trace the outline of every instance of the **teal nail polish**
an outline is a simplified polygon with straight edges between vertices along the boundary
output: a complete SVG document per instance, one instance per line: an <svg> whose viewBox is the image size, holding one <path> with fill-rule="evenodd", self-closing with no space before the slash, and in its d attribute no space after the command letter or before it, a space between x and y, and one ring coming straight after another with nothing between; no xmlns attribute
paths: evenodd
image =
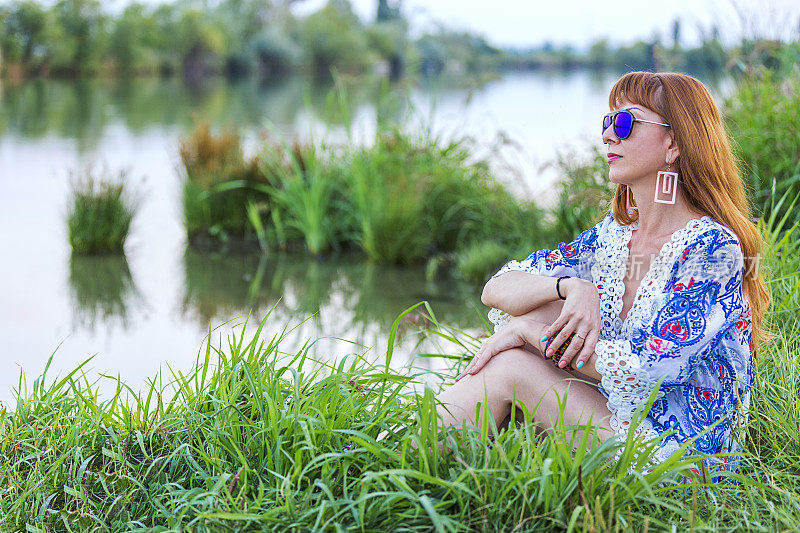
<svg viewBox="0 0 800 533"><path fill-rule="evenodd" d="M547 335L545 335L539 340L542 342L546 342L548 338Z"/></svg>
<svg viewBox="0 0 800 533"><path fill-rule="evenodd" d="M584 365L584 361L579 361L577 365L577 369L579 369Z"/></svg>

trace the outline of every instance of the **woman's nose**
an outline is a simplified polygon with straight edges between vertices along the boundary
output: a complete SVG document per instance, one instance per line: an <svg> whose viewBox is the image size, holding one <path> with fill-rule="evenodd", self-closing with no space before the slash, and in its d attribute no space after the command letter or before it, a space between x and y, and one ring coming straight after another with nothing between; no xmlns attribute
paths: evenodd
<svg viewBox="0 0 800 533"><path fill-rule="evenodd" d="M619 142L619 139L615 136L613 125L611 125L603 131L602 136L602 140L604 144L615 143Z"/></svg>

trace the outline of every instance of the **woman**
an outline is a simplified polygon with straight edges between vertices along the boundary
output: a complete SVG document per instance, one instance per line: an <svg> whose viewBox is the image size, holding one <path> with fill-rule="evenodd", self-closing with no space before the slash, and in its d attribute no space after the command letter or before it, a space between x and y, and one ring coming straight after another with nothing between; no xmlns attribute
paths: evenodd
<svg viewBox="0 0 800 533"><path fill-rule="evenodd" d="M694 443L695 450L706 453L739 451L736 430L746 417L754 374L753 357L762 335L761 322L770 300L757 263L764 242L749 216L744 187L713 99L699 80L677 73L632 72L622 77L611 90L609 104L612 112L603 118L603 141L608 147L609 179L617 185L609 213L570 244L561 243L553 250L538 250L523 261L511 261L488 281L481 296L495 325L495 334L487 340L454 385L440 394L440 413L446 425L475 424L476 404L485 402L495 420L506 420L515 401L534 411L533 422L544 429L553 428L566 393L564 424L599 423L601 440L627 433L634 411L662 380L655 402L638 430L652 437L663 434L654 459L663 460L687 440L712 427ZM729 470L736 467L726 458L707 462L709 470Z"/></svg>

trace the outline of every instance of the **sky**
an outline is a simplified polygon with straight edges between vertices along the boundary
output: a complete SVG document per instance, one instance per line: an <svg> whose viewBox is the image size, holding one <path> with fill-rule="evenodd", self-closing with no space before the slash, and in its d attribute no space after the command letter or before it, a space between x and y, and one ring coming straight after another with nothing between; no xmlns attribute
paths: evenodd
<svg viewBox="0 0 800 533"><path fill-rule="evenodd" d="M718 24L724 42L737 42L742 35L788 39L800 35L800 0L663 0L659 1L637 0L600 1L596 0L427 0L402 0L402 10L411 23L412 35L437 27L433 21L441 21L448 28L469 30L482 35L492 44L504 47L521 48L536 46L548 41L557 45L570 44L582 48L602 37L607 37L612 44L624 44L651 37L657 32L666 40L671 40L673 19L680 18L682 39L686 45L700 41L699 25L709 32L713 24ZM350 0L353 7L363 20L373 20L378 0ZM295 5L294 12L300 15L314 11L325 4L327 0L302 0Z"/></svg>

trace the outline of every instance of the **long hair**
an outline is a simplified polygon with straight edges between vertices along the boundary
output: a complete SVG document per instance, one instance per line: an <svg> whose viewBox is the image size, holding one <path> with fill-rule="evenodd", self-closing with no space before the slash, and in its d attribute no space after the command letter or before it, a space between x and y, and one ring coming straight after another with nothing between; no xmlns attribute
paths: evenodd
<svg viewBox="0 0 800 533"><path fill-rule="evenodd" d="M690 76L676 73L630 72L619 79L610 92L609 105L611 109L618 107L623 99L646 107L660 114L670 126L680 153L676 161L684 193L691 208L707 215L731 229L738 237L744 257L743 291L749 302L752 315L752 334L751 351L754 355L766 336L762 326L763 318L771 300L760 267L760 260L764 244L762 236L751 219L751 210L736 159L733 154L717 108L709 92L700 81ZM628 215L626 207L627 185L618 184L612 203L613 216L621 224L629 224L638 219L638 212Z"/></svg>

